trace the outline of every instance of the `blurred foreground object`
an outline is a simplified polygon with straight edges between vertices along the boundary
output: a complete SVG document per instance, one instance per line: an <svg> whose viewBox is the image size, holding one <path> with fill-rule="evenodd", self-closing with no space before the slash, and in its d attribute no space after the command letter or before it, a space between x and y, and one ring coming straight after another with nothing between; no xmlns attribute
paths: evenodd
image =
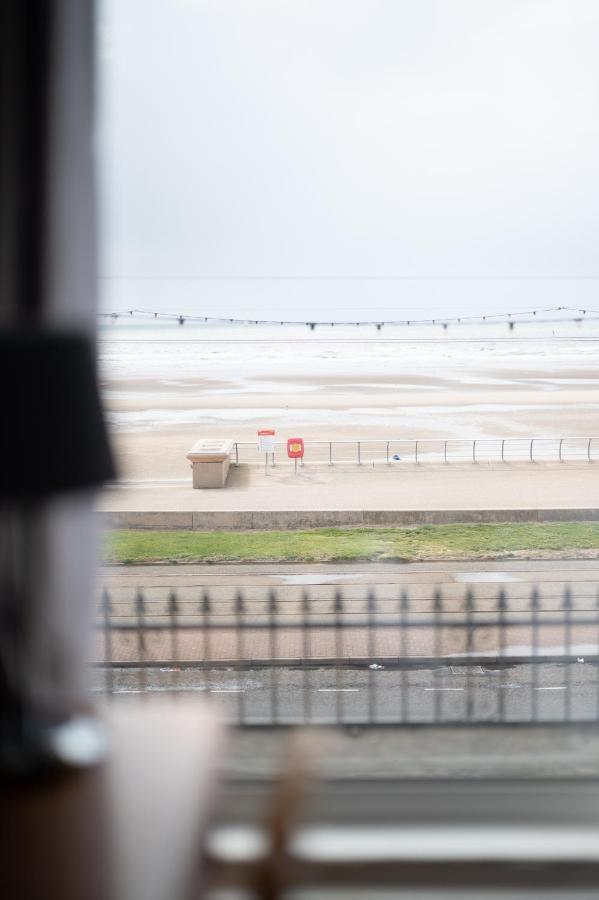
<svg viewBox="0 0 599 900"><path fill-rule="evenodd" d="M111 751L106 763L72 777L14 784L3 793L0 808L1 819L9 825L3 844L0 880L4 896L13 900L144 900L178 900L201 896L201 857L202 833L215 798L215 761L220 757L222 730L213 709L198 701L171 703L155 699L110 706L105 721Z"/></svg>
<svg viewBox="0 0 599 900"><path fill-rule="evenodd" d="M93 491L114 474L96 383L94 333L96 278L96 236L91 143L93 112L94 4L47 0L36 5L33 17L28 5L9 0L0 8L0 133L1 143L0 178L0 390L4 417L2 466L0 485L0 776L29 775L53 765L82 766L97 762L104 750L104 738L86 699L90 601L95 558L95 530L92 517Z"/></svg>

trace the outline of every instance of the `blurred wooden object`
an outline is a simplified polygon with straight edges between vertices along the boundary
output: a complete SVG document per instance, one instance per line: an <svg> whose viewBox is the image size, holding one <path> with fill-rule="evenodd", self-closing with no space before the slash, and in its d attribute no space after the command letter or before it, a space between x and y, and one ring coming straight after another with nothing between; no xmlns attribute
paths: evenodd
<svg viewBox="0 0 599 900"><path fill-rule="evenodd" d="M310 794L317 783L319 765L332 743L331 736L314 728L292 730L283 743L279 767L273 774L275 780L270 783L267 793L255 807L256 827L253 833L247 827L233 828L232 833L211 834L207 846L207 860L209 871L209 884L211 888L238 888L259 900L280 900L294 884L290 873L298 867L289 851Z"/></svg>
<svg viewBox="0 0 599 900"><path fill-rule="evenodd" d="M222 729L214 711L200 702L173 702L153 700L117 702L105 712L111 750L105 763L93 769L65 773L43 780L10 785L3 790L0 806L3 839L0 869L0 895L15 900L144 900L178 900L199 896L203 876L201 851L203 835L215 797L216 770L221 749Z"/></svg>

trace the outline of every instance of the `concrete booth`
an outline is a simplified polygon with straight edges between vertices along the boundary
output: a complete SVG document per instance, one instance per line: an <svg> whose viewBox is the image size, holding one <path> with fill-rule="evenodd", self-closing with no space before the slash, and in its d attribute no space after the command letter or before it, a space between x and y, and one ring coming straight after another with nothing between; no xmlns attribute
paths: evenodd
<svg viewBox="0 0 599 900"><path fill-rule="evenodd" d="M191 464L194 489L209 488L221 488L225 486L230 466L230 455L233 449L234 441L227 439L204 439L198 441L187 454Z"/></svg>

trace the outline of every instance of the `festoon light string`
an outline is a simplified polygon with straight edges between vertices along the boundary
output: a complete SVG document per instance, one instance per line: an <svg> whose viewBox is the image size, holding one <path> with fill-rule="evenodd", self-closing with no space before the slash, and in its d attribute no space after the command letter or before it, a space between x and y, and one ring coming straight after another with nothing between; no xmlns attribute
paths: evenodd
<svg viewBox="0 0 599 900"><path fill-rule="evenodd" d="M450 325L496 323L506 322L511 331L518 324L528 324L536 319L547 323L592 321L599 319L599 310L560 306L523 311L441 317L429 318L392 319L376 320L344 320L336 321L232 317L164 312L136 308L110 312L98 313L98 317L115 321L122 317L131 318L137 317L178 322L179 326L187 323L214 323L249 326L253 325L272 326L303 326L313 331L318 327L341 327L346 326L373 327L380 332L384 326L440 326L446 331ZM555 318L545 317L562 313ZM541 320L535 318L542 315Z"/></svg>

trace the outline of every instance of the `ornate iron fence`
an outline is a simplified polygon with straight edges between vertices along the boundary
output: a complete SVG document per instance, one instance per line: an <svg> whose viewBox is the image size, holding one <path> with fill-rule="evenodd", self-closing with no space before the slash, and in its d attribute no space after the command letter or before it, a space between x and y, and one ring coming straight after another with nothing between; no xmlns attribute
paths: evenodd
<svg viewBox="0 0 599 900"><path fill-rule="evenodd" d="M564 721L599 721L599 599L595 596L574 597L567 589L559 601L544 601L535 589L529 597L509 599L503 590L494 601L477 601L471 590L459 599L444 599L440 592L412 601L406 592L395 599L379 598L372 592L363 598L344 598L340 591L329 599L313 599L306 593L299 599L287 599L272 592L261 599L248 599L240 592L230 599L213 600L207 591L197 599L154 596L151 591L115 601L104 591L97 628L96 689L112 694L204 692L218 694L231 721L244 725L294 724L310 722L344 724L390 724Z"/></svg>

